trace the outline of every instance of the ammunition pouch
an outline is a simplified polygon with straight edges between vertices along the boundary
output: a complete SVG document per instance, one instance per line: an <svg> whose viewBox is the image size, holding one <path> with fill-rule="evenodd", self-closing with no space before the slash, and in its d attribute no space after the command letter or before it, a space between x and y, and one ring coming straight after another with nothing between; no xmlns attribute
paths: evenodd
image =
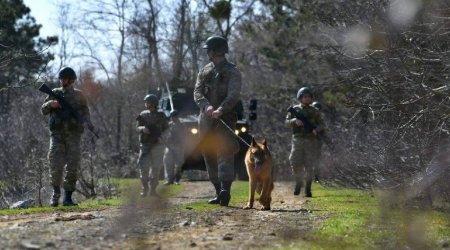
<svg viewBox="0 0 450 250"><path fill-rule="evenodd" d="M74 119L70 117L65 119L62 115L58 114L51 114L49 117L49 127L50 131L57 131L61 130L66 129L70 131L77 131L81 133L83 132L84 128Z"/></svg>

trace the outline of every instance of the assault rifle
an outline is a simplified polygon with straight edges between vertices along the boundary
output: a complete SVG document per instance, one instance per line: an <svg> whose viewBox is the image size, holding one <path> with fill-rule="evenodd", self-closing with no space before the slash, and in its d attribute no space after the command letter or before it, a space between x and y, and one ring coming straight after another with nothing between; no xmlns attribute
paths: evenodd
<svg viewBox="0 0 450 250"><path fill-rule="evenodd" d="M140 116L138 116L137 121L141 123L149 130L150 130L150 134L148 135L150 138L150 142L152 143L157 143L162 134L161 130L155 125L153 124L145 124L145 120Z"/></svg>
<svg viewBox="0 0 450 250"><path fill-rule="evenodd" d="M316 129L316 126L310 123L308 119L300 112L299 112L292 106L290 107L289 107L287 111L294 115L295 117L303 122L303 125L305 132L310 133L315 129ZM323 130L322 131L318 131L318 138L321 140L333 151L335 150L335 148L331 139L325 134Z"/></svg>
<svg viewBox="0 0 450 250"><path fill-rule="evenodd" d="M288 112L295 116L298 120L301 120L303 124L304 130L307 133L311 133L316 127L316 126L309 122L309 121L302 113L297 111L293 106L290 106L287 111Z"/></svg>
<svg viewBox="0 0 450 250"><path fill-rule="evenodd" d="M82 124L86 123L87 124L87 128L99 139L99 135L95 132L95 128L94 127L90 120L82 116L67 102L63 96L54 92L44 83L39 87L39 91L43 92L56 99L61 106L63 110L65 116L71 116L75 118L78 123Z"/></svg>

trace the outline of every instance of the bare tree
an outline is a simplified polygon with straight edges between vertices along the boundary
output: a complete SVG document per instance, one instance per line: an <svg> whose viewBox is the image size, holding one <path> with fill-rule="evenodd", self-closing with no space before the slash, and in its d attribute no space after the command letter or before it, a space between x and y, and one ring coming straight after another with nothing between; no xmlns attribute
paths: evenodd
<svg viewBox="0 0 450 250"><path fill-rule="evenodd" d="M186 31L188 23L187 22L187 15L189 3L185 0L182 0L176 12L180 16L175 25L176 29L176 34L175 39L173 43L174 50L172 62L172 72L173 78L177 79L181 79L182 69L183 62L185 58L185 51L184 47L185 43Z"/></svg>
<svg viewBox="0 0 450 250"><path fill-rule="evenodd" d="M66 3L58 2L57 5L57 13L56 22L60 29L59 42L59 69L66 65L68 65L69 59L73 57L71 53L73 52L69 51L70 41L72 38L70 34L73 29L71 26L72 22L69 18L70 18L72 12L70 3Z"/></svg>
<svg viewBox="0 0 450 250"><path fill-rule="evenodd" d="M148 49L146 54L148 55L144 64L147 69L148 67L148 77L149 81L148 86L148 91L155 89L158 84L164 82L163 75L158 46L159 46L158 32L159 24L159 16L161 9L151 0L146 1L147 6L142 6L142 1L135 1L135 15L131 22L131 26L130 33L142 39L145 43ZM157 83L151 81L154 79L152 72L153 66L156 71L156 75Z"/></svg>
<svg viewBox="0 0 450 250"><path fill-rule="evenodd" d="M115 66L115 80L114 85L116 86L118 95L115 102L116 108L116 119L115 142L116 152L121 152L122 116L122 107L124 106L122 92L123 94L123 85L125 81L124 76L124 63L126 56L126 50L128 34L129 19L128 15L130 8L128 0L114 0L106 1L97 1L94 3L86 0L83 4L89 7L82 9L82 15L86 18L82 19L83 31L87 31L86 34L80 34L83 39L81 40L89 50L90 57L95 59L106 72L110 70L103 65L105 64L98 55L98 44L99 40L104 42L103 46L108 49L114 51L116 61ZM92 40L87 38L88 33L96 38ZM96 43L95 47L92 43Z"/></svg>

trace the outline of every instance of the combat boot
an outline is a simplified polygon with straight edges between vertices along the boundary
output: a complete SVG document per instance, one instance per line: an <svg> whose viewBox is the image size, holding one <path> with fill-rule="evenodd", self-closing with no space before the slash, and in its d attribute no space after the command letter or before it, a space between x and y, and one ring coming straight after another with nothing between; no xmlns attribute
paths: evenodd
<svg viewBox="0 0 450 250"><path fill-rule="evenodd" d="M221 186L222 186L221 190L218 196L218 197L220 201L220 205L223 206L228 206L229 202L231 198L231 186L232 182L221 182Z"/></svg>
<svg viewBox="0 0 450 250"><path fill-rule="evenodd" d="M312 180L308 180L306 183L305 192L305 197L312 197L311 187L312 183Z"/></svg>
<svg viewBox="0 0 450 250"><path fill-rule="evenodd" d="M142 185L142 189L140 195L143 197L147 196L147 195L149 191L148 181L144 180L141 180Z"/></svg>
<svg viewBox="0 0 450 250"><path fill-rule="evenodd" d="M294 195L299 195L301 191L302 183L301 181L297 181L295 187L294 191Z"/></svg>
<svg viewBox="0 0 450 250"><path fill-rule="evenodd" d="M64 193L63 206L76 206L79 204L74 203L72 199L72 193L74 192L70 191L65 191Z"/></svg>
<svg viewBox="0 0 450 250"><path fill-rule="evenodd" d="M220 204L220 202L219 195L221 190L221 186L220 183L213 183L216 193L216 197L212 198L213 199L208 200L208 204Z"/></svg>
<svg viewBox="0 0 450 250"><path fill-rule="evenodd" d="M61 195L61 191L60 186L53 186L53 192L52 197L50 203L51 206L53 207L57 207L59 204L59 199Z"/></svg>
<svg viewBox="0 0 450 250"><path fill-rule="evenodd" d="M180 180L181 178L180 174L176 174L174 179L174 183L175 185L179 185Z"/></svg>

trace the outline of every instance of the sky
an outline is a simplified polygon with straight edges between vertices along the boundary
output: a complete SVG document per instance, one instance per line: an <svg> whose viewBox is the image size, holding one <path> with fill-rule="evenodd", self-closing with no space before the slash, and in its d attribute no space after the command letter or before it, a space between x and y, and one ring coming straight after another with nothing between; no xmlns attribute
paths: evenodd
<svg viewBox="0 0 450 250"><path fill-rule="evenodd" d="M60 29L57 21L58 15L58 3L67 3L73 6L79 6L79 2L75 0L23 0L24 4L31 9L31 16L36 19L36 23L42 25L40 32L40 37L44 38L48 36L60 36ZM55 60L49 63L48 68L50 68L52 72L57 72L61 66L58 55L60 52L60 43L50 48L50 52L56 56ZM97 52L97 56L102 59L108 69L112 68L115 61L110 58L114 55L110 50L99 49ZM78 71L86 67L87 64L85 59L80 58L69 58L69 60L65 66L69 66ZM68 51L74 53L80 53L79 47L75 44L68 44ZM101 70L96 73L99 78L105 78L104 71ZM114 38L110 38L110 42L114 40ZM173 1L171 0L166 2Z"/></svg>
<svg viewBox="0 0 450 250"><path fill-rule="evenodd" d="M25 5L30 8L31 12L30 15L36 19L36 23L42 25L40 32L40 37L44 38L48 36L58 36L59 32L58 27L55 20L53 20L56 16L56 5L54 0L23 0ZM54 73L53 77L56 76L56 72L58 72L59 68L59 63L56 61L52 61L47 65L50 71ZM59 44L50 48L50 52L56 55L59 49Z"/></svg>
<svg viewBox="0 0 450 250"><path fill-rule="evenodd" d="M42 25L40 32L40 37L44 38L48 36L60 36L61 31L57 20L58 16L58 3L66 3L79 8L82 1L72 0L23 0L24 4L31 9L31 16L36 19L36 23ZM105 71L94 61L90 58L72 57L69 56L68 60L65 65L59 65L61 64L59 56L60 52L60 43L50 48L50 52L54 54L57 57L47 65L51 72L57 72L61 66L68 66L73 68L78 72L87 67L96 69L95 73L97 78L101 79L105 79L106 77ZM113 50L103 48L99 39L98 47L94 49L98 58L103 62L108 71L114 71L116 61L115 55ZM79 47L79 44L68 42L67 51L71 54L86 54L87 47ZM174 3L178 3L179 0L165 0L160 2L165 4L163 8L170 10ZM100 36L103 38L107 35L109 42L119 41L120 40L113 36L118 34L111 33ZM163 19L168 16L161 14ZM74 40L69 37L70 41ZM196 4L195 3L193 7L194 9Z"/></svg>
<svg viewBox="0 0 450 250"><path fill-rule="evenodd" d="M75 0L23 0L24 4L31 9L31 16L36 19L36 23L42 25L39 36L43 38L50 36L56 36L60 37L60 29L57 21L58 15L58 3L67 3L75 6L79 6ZM60 65L60 59L58 56L60 52L60 42L54 46L50 48L50 52L54 54L57 57L46 66L55 76L61 67L68 66L73 68L77 72L85 68L87 62L81 58L70 58L66 65ZM105 61L108 61L108 57L111 53L108 51L99 50L97 53L100 58ZM74 53L78 53L81 51L73 44L68 45L68 50ZM96 76L101 79L107 78L103 71L98 71Z"/></svg>
<svg viewBox="0 0 450 250"><path fill-rule="evenodd" d="M54 24L55 20L51 20L57 15L52 14L56 12L56 8L53 0L24 0L25 5L31 9L31 15L36 19L36 23L43 25L40 31L40 36L44 37L58 35L58 27Z"/></svg>

